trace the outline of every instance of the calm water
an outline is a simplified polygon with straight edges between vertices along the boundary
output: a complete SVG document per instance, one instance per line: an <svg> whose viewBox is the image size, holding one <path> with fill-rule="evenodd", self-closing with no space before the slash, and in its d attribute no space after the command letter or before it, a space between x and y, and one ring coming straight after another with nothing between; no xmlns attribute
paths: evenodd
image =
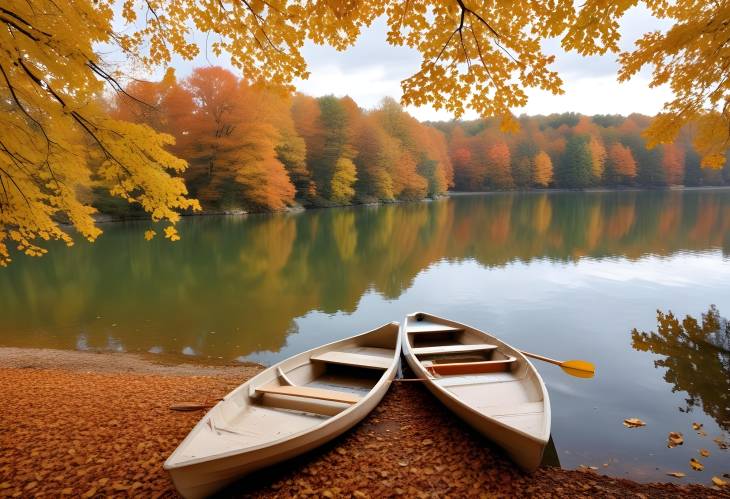
<svg viewBox="0 0 730 499"><path fill-rule="evenodd" d="M0 345L142 352L179 355L201 362L248 360L269 363L320 344L400 318L409 311L427 310L489 330L520 348L554 357L591 359L598 367L593 380L571 378L552 365L538 364L549 389L553 408L553 437L562 466L597 465L601 472L643 480L671 480L666 471L685 471L688 480L709 483L710 476L730 472L730 454L711 440L721 435L730 442L730 332L725 324L702 324L701 317L715 303L721 315L730 313L730 191L726 191L521 194L460 196L435 202L313 211L291 215L186 219L181 225L181 242L143 241L144 222L106 225L103 237L94 245L80 243L71 250L61 247L37 261L19 255L10 268L0 270ZM701 322L696 328L688 321L682 334L670 320L657 325L657 309L674 312L681 322L688 313ZM670 450L665 445L669 430L684 433L685 445ZM648 426L626 430L621 422L628 417L640 417ZM706 465L703 473L689 470L689 459L696 456ZM700 422L708 436L699 436L690 423ZM707 459L697 455L700 447L712 452Z"/></svg>

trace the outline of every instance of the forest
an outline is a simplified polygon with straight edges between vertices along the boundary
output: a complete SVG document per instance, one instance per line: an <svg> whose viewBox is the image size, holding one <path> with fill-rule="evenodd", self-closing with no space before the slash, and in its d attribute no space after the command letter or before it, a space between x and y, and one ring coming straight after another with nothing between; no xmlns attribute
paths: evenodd
<svg viewBox="0 0 730 499"><path fill-rule="evenodd" d="M694 130L685 126L676 142L648 149L642 133L650 124L652 118L638 114L585 116L573 113L518 118L519 132L502 133L499 119L421 123L406 112L395 100L386 97L376 109L364 111L349 97L290 95L283 91L249 84L224 68L212 66L194 69L190 76L180 80L169 70L160 82L135 81L106 103L113 118L147 125L174 138L174 144L167 146L170 152L189 163L183 174L187 190L208 211L278 211L292 206L317 207L436 197L448 191L487 191L541 188L577 189L595 187L607 188L730 185L730 161L722 170L702 168L692 145ZM107 194L110 186L98 185L94 190L94 206L104 213L128 214L132 206Z"/></svg>

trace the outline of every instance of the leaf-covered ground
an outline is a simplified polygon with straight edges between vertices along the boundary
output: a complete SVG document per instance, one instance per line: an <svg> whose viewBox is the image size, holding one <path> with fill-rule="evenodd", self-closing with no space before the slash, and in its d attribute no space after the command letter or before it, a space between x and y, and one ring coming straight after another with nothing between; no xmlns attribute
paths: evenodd
<svg viewBox="0 0 730 499"><path fill-rule="evenodd" d="M220 397L255 372L255 367L241 368L235 376L230 370L218 375L199 376L155 373L94 372L87 362L82 370L29 367L7 367L0 355L0 497L116 496L175 497L175 491L161 464L203 413L169 411L169 405L183 401L199 401ZM507 497L598 497L730 497L721 491L695 485L643 484L601 476L590 471L572 471L544 468L532 475L521 474L505 457L434 402L419 383L395 383L381 405L362 424L324 448L246 480L225 492L226 496L284 497L297 496L343 497L466 497L470 496Z"/></svg>

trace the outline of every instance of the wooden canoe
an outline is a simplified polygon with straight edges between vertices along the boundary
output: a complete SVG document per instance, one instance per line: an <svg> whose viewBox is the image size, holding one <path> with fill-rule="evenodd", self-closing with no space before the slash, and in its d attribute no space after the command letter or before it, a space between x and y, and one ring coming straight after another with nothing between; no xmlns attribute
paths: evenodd
<svg viewBox="0 0 730 499"><path fill-rule="evenodd" d="M425 313L415 313L407 316L401 325L402 344L404 355L410 367L432 393L451 410L482 434L503 448L520 467L527 471L534 471L540 464L544 450L549 441L551 420L549 397L543 381L534 366L517 350L493 336L472 327Z"/></svg>
<svg viewBox="0 0 730 499"><path fill-rule="evenodd" d="M210 495L249 473L306 452L338 436L356 424L375 408L385 394L398 369L401 349L398 323L393 322L366 333L335 342L298 354L270 367L234 390L208 412L165 462L164 468L168 470L177 489L185 498L198 498Z"/></svg>

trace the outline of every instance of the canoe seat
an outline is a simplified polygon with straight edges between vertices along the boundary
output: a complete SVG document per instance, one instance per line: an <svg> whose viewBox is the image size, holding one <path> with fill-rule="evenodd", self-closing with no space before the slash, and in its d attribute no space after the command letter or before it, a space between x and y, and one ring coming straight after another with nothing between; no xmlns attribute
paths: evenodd
<svg viewBox="0 0 730 499"><path fill-rule="evenodd" d="M347 351L330 351L320 354L312 356L310 360L315 361L373 369L387 369L393 364L393 350L383 348L361 347Z"/></svg>
<svg viewBox="0 0 730 499"><path fill-rule="evenodd" d="M407 333L412 334L429 333L433 333L460 332L464 329L440 324L424 322L416 323L410 323L407 327Z"/></svg>
<svg viewBox="0 0 730 499"><path fill-rule="evenodd" d="M257 393L268 394L282 395L307 398L351 404L357 403L362 398L356 395L335 390L331 390L301 386L280 386L270 385L255 388Z"/></svg>
<svg viewBox="0 0 730 499"><path fill-rule="evenodd" d="M415 355L449 354L452 353L469 353L484 352L497 349L497 345L481 344L457 344L455 345L450 345L427 347L413 348L412 350Z"/></svg>
<svg viewBox="0 0 730 499"><path fill-rule="evenodd" d="M428 370L434 374L449 375L474 374L479 373L489 373L509 371L511 367L516 361L515 357L510 356L506 359L487 361L474 362L446 363L437 364L430 362L424 362L423 364Z"/></svg>

